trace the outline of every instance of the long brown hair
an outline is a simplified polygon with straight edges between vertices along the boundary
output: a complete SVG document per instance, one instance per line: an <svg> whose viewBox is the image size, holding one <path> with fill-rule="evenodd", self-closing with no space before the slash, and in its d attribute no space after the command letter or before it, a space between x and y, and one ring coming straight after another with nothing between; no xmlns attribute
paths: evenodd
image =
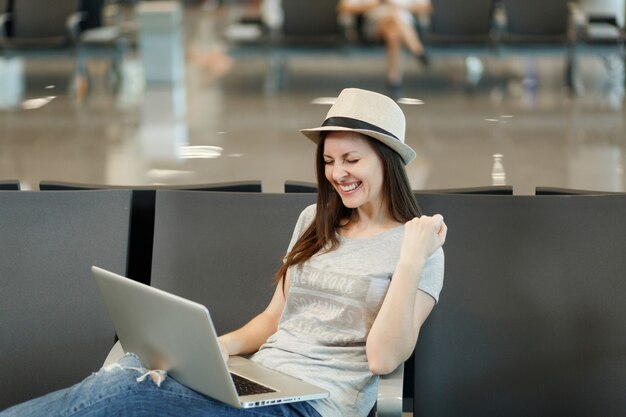
<svg viewBox="0 0 626 417"><path fill-rule="evenodd" d="M275 277L276 283L284 278L288 269L292 266L301 264L323 249L330 251L334 249L338 243L336 231L342 221L350 221L354 217L355 210L344 206L340 197L325 176L324 149L324 143L328 132L321 133L316 152L316 168L318 189L317 200L317 208L314 220L295 243ZM383 169L383 201L394 220L404 223L422 215L412 190L400 155L381 142L364 135L360 135L369 141L382 163Z"/></svg>

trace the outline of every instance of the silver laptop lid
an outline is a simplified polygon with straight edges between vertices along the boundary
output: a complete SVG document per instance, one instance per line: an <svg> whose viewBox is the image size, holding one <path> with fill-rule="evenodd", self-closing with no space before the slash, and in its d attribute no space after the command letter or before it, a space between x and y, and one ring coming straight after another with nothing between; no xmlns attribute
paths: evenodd
<svg viewBox="0 0 626 417"><path fill-rule="evenodd" d="M240 407L240 401L226 365L221 355L216 333L206 307L202 305L129 279L94 266L92 271L102 295L121 343L125 351L137 354L145 366L152 369L165 369L177 381L199 392L235 407Z"/></svg>

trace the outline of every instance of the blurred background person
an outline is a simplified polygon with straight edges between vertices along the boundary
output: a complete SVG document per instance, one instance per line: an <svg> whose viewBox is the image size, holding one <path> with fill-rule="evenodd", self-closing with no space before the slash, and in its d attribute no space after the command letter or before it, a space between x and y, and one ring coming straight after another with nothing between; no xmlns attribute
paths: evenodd
<svg viewBox="0 0 626 417"><path fill-rule="evenodd" d="M385 42L387 54L387 70L386 77L388 90L392 95L400 89L402 82L402 73L400 62L402 45L406 46L417 60L424 65L428 65L429 60L415 27L415 15L431 12L432 6L428 0L341 0L337 8L341 14L353 17L361 17L360 22L357 29L360 36L367 41Z"/></svg>

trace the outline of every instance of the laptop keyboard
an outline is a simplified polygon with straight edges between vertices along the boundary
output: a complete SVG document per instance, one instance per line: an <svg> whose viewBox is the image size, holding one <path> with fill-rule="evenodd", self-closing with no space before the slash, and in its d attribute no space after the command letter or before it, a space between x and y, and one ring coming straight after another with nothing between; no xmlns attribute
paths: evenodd
<svg viewBox="0 0 626 417"><path fill-rule="evenodd" d="M263 385L257 383L233 373L231 373L231 376L235 385L237 392L240 396L245 395L250 395L267 393L276 392L276 391Z"/></svg>

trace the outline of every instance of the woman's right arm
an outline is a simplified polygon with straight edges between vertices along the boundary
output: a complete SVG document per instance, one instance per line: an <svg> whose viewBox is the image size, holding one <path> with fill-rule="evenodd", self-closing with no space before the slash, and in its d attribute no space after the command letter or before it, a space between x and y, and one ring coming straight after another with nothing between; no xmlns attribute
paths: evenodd
<svg viewBox="0 0 626 417"><path fill-rule="evenodd" d="M257 351L260 347L269 337L277 331L280 318L284 309L286 296L289 288L289 272L288 270L283 292L283 280L279 281L271 301L265 310L239 329L218 337L224 358L226 361L230 355L251 354Z"/></svg>

